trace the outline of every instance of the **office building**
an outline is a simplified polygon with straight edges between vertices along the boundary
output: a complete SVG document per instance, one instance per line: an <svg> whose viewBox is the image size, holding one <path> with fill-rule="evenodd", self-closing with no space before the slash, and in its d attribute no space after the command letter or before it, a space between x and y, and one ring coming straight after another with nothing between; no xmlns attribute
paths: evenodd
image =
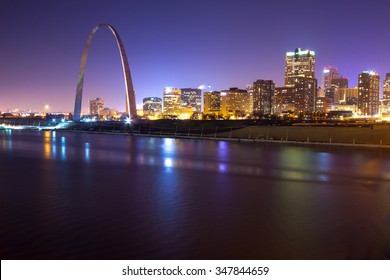
<svg viewBox="0 0 390 280"><path fill-rule="evenodd" d="M332 87L333 81L334 79L338 79L339 77L339 73L337 68L330 66L325 66L322 75L322 83L321 87L325 90Z"/></svg>
<svg viewBox="0 0 390 280"><path fill-rule="evenodd" d="M157 97L148 97L143 99L143 115L146 116L154 116L161 115L162 113L162 99Z"/></svg>
<svg viewBox="0 0 390 280"><path fill-rule="evenodd" d="M179 89L174 88L170 87L166 87L164 90L163 95L163 114L167 116L179 116L181 113L181 109L180 111L181 105L181 90Z"/></svg>
<svg viewBox="0 0 390 280"><path fill-rule="evenodd" d="M358 87L354 87L356 88L338 88L336 91L334 98L335 104L343 104L352 105L357 104L358 92Z"/></svg>
<svg viewBox="0 0 390 280"><path fill-rule="evenodd" d="M379 87L380 79L378 74L373 71L364 71L363 73L359 74L358 79L358 92L357 107L359 115L368 116L373 116L379 113Z"/></svg>
<svg viewBox="0 0 390 280"><path fill-rule="evenodd" d="M302 50L298 47L295 51L286 53L285 62L285 86L294 86L296 77L315 78L315 52L308 50Z"/></svg>
<svg viewBox="0 0 390 280"><path fill-rule="evenodd" d="M181 91L181 108L191 108L193 112L201 113L202 109L202 94L201 89L186 88L182 88Z"/></svg>
<svg viewBox="0 0 390 280"><path fill-rule="evenodd" d="M221 92L215 91L211 92L204 92L203 97L204 95L204 112L205 114L209 114L212 113L217 114L220 112L221 108Z"/></svg>
<svg viewBox="0 0 390 280"><path fill-rule="evenodd" d="M275 93L275 83L271 80L257 80L257 81L253 83L253 92L252 96L253 100L253 115L257 116L267 114L272 114L273 110L272 106Z"/></svg>
<svg viewBox="0 0 390 280"><path fill-rule="evenodd" d="M247 90L244 90L236 88L231 88L228 90L221 91L221 112L224 118L242 118L252 113L251 109L253 106L251 103L251 97Z"/></svg>
<svg viewBox="0 0 390 280"><path fill-rule="evenodd" d="M290 112L294 112L294 95L295 89L292 87L275 87L275 92L273 104L273 110L275 114L280 114Z"/></svg>
<svg viewBox="0 0 390 280"><path fill-rule="evenodd" d="M389 106L390 104L390 73L387 73L383 85L383 104L387 106Z"/></svg>
<svg viewBox="0 0 390 280"><path fill-rule="evenodd" d="M315 110L315 102L317 94L317 79L313 78L303 77L296 77L294 85L294 113L299 114L312 114Z"/></svg>

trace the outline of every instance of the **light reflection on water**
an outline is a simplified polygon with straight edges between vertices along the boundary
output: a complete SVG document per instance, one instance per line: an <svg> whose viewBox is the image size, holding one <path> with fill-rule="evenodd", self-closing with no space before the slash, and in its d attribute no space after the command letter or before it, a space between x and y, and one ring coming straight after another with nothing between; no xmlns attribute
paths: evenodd
<svg viewBox="0 0 390 280"><path fill-rule="evenodd" d="M374 150L328 149L246 143L148 138L125 136L97 135L45 131L41 132L1 132L0 158L8 161L1 170L0 201L3 210L0 223L10 230L10 234L0 233L0 252L16 252L14 248L31 248L31 252L14 256L36 258L180 258L280 258L383 258L386 244L390 244L390 204L390 152ZM22 170L25 175L13 179L7 174L14 174L15 170ZM14 232L22 232L20 241Z"/></svg>
<svg viewBox="0 0 390 280"><path fill-rule="evenodd" d="M168 170L177 169L192 169L212 172L253 176L266 176L283 180L327 182L345 177L359 177L386 180L390 179L390 161L385 159L369 158L358 153L346 156L338 154L299 147L279 147L271 150L259 147L254 144L242 143L231 143L224 141L196 141L180 140L169 138L135 138L118 136L119 145L110 139L112 136L102 136L103 141L97 145L91 145L91 135L72 135L72 140L68 142L66 134L56 136L61 132L51 131L42 131L43 147L42 151L45 159L52 160L57 160L57 153L59 148L60 160L65 161L82 160L88 163L92 163L133 164L160 167L164 167ZM13 140L12 132L3 132L2 143L3 150L25 150L26 154L32 154L39 150L35 141L28 143ZM369 180L356 179L360 182ZM39 133L35 133L35 137L39 137ZM127 145L126 149L120 145ZM203 150L207 150L206 155Z"/></svg>

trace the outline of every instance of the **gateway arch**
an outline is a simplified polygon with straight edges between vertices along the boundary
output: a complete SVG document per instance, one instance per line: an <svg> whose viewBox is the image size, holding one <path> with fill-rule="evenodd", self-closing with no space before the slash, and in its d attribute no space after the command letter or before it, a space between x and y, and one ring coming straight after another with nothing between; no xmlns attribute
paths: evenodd
<svg viewBox="0 0 390 280"><path fill-rule="evenodd" d="M85 67L89 49L92 40L95 34L101 27L105 27L109 29L112 33L116 41L120 54L125 82L125 86L126 92L125 91L126 105L126 112L130 118L136 117L136 109L135 94L131 77L128 61L124 47L121 39L117 31L109 24L99 24L93 28L89 36L86 44L83 51L78 78L77 90L75 99L74 116L74 121L80 121L83 88Z"/></svg>

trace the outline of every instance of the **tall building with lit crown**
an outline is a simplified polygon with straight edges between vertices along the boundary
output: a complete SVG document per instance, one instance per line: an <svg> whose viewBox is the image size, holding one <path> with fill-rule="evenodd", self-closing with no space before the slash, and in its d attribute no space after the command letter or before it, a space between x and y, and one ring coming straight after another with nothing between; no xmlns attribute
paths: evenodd
<svg viewBox="0 0 390 280"><path fill-rule="evenodd" d="M372 71L363 71L363 73L359 74L358 79L358 98L357 103L358 115L371 116L375 115L379 113L379 97L380 77L376 72Z"/></svg>
<svg viewBox="0 0 390 280"><path fill-rule="evenodd" d="M148 97L143 99L143 112L144 116L152 116L161 115L162 113L162 99L157 97Z"/></svg>
<svg viewBox="0 0 390 280"><path fill-rule="evenodd" d="M285 86L294 86L295 80L298 77L315 78L315 52L308 50L302 50L298 47L295 51L286 53L285 62L286 62L285 67Z"/></svg>
<svg viewBox="0 0 390 280"><path fill-rule="evenodd" d="M191 108L193 112L196 112L200 113L202 110L202 94L201 89L186 88L182 88L181 91L181 107L184 108Z"/></svg>
<svg viewBox="0 0 390 280"><path fill-rule="evenodd" d="M247 90L244 90L236 88L230 88L229 90L221 91L221 111L222 115L226 118L237 118L244 117L252 113L251 109L253 106L251 103L251 97Z"/></svg>
<svg viewBox="0 0 390 280"><path fill-rule="evenodd" d="M275 93L275 83L271 80L258 80L253 83L253 114L256 115L270 114L274 112L272 106Z"/></svg>
<svg viewBox="0 0 390 280"><path fill-rule="evenodd" d="M204 92L203 97L204 95L204 113L213 113L217 114L220 112L221 108L221 92L215 91L211 92Z"/></svg>
<svg viewBox="0 0 390 280"><path fill-rule="evenodd" d="M384 81L383 88L383 104L389 106L390 104L390 73L387 73Z"/></svg>
<svg viewBox="0 0 390 280"><path fill-rule="evenodd" d="M90 114L92 115L96 115L100 116L101 115L101 111L105 108L105 101L100 98L95 98L97 99L89 100L89 106Z"/></svg>
<svg viewBox="0 0 390 280"><path fill-rule="evenodd" d="M166 87L164 90L163 95L163 114L169 116L179 116L181 113L181 109L180 111L181 105L181 90L179 89L174 88L170 87Z"/></svg>

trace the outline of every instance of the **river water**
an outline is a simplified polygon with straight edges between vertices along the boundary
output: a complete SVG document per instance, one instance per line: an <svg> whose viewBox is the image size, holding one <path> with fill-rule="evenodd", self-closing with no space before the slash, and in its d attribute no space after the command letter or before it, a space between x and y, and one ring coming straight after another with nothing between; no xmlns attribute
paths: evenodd
<svg viewBox="0 0 390 280"><path fill-rule="evenodd" d="M7 130L0 133L0 259L386 259L390 258L390 150L294 146L258 143L138 137L121 135L104 135L64 132Z"/></svg>

